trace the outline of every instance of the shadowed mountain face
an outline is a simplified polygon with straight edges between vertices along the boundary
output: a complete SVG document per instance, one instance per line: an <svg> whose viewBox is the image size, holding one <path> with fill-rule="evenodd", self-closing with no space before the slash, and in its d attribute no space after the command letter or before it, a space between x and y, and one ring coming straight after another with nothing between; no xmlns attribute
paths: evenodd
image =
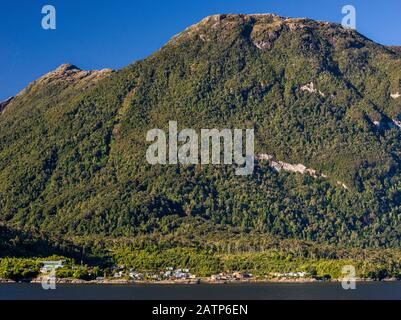
<svg viewBox="0 0 401 320"><path fill-rule="evenodd" d="M253 230L277 237L370 246L395 246L400 244L401 216L400 142L401 132L397 119L401 111L401 56L397 50L379 45L357 33L335 24L304 19L287 19L272 15L216 15L205 19L176 36L158 52L119 71L83 71L72 65L64 65L36 81L9 102L0 116L0 220L9 226L71 237L89 236L129 237L142 233L160 232L166 234L178 229L184 230L195 221L238 228L246 232ZM279 161L304 165L324 175L317 177L273 170L267 161L259 160L253 176L236 177L232 166L149 166L146 161L146 132L154 128L167 129L169 120L178 121L179 130L186 128L255 128L255 150L257 154L269 154Z"/></svg>

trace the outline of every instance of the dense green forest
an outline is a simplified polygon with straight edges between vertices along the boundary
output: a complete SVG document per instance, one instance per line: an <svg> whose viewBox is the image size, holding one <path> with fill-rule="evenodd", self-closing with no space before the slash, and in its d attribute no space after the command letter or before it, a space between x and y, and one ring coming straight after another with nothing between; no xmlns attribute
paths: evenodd
<svg viewBox="0 0 401 320"><path fill-rule="evenodd" d="M63 254L79 259L84 250L88 259L121 259L122 254L113 254L116 245L134 263L141 263L143 256L164 255L161 245L136 248L130 244L152 239L170 239L179 260L198 252L191 265L201 258L211 265L242 266L249 263L249 269L258 269L258 259L275 259L265 241L295 241L307 241L305 257L321 246L331 246L330 254L322 254L319 259L357 259L343 255L331 257L338 250L364 250L367 257L375 247L396 250L401 243L401 180L400 173L401 129L396 125L401 106L401 99L392 97L401 90L401 56L398 50L377 44L358 33L335 24L303 19L288 19L270 15L219 15L210 17L184 31L151 56L117 71L85 72L72 65L64 65L34 82L7 104L0 117L0 220L4 228L1 239L2 256L27 256L31 250L37 255ZM170 120L178 121L179 129L188 128L255 128L255 149L257 154L269 154L281 161L294 164L301 163L328 177L316 177L273 170L266 161L258 161L253 175L241 177L235 175L233 166L182 165L152 166L146 162L146 132L154 128L167 129ZM232 234L241 236L243 248L235 252L227 244ZM208 260L206 243L211 245L212 257ZM312 82L314 90L301 89Z"/></svg>
<svg viewBox="0 0 401 320"><path fill-rule="evenodd" d="M74 257L74 253L69 246L64 246L64 251L58 250L65 256L44 250L28 252L17 254L18 258L9 258L8 254L0 256L0 279L8 279L16 281L30 280L39 276L43 260L61 260L65 265L56 272L58 278L64 278L86 280L94 280L98 277L112 277L116 266L123 266L125 270L135 270L145 275L159 274L169 268L187 268L198 277L206 277L223 272L229 274L236 272L251 273L255 279L265 280L274 278L274 273L305 272L308 278L323 279L340 279L344 275L340 272L344 266L351 265L355 267L357 278L380 280L386 278L401 279L401 252L397 249L363 249L317 244L313 242L280 239L255 232L243 234L238 230L214 228L210 225L210 230L205 229L205 223L191 230L191 236L182 230L173 234L162 236L154 233L128 239L100 239L92 239L85 241L85 255L75 254L75 258L66 258L66 256ZM18 243L18 249L26 248L32 240L26 238Z"/></svg>

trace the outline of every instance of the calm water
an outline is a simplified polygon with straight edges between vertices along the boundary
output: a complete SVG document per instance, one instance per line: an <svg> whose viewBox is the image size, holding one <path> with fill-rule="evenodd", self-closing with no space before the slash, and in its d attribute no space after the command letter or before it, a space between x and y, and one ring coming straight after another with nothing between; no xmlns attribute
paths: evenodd
<svg viewBox="0 0 401 320"><path fill-rule="evenodd" d="M126 300L234 300L286 300L290 299L303 300L308 299L341 300L366 299L371 300L382 299L401 300L401 282L396 282L386 283L367 283L357 284L357 289L352 291L343 290L340 283L287 284L238 284L216 285L112 285L58 285L56 290L47 291L42 289L40 285L32 284L0 284L0 300L20 299L27 300L37 299L44 300L58 300L62 299L71 300L117 300L121 299Z"/></svg>

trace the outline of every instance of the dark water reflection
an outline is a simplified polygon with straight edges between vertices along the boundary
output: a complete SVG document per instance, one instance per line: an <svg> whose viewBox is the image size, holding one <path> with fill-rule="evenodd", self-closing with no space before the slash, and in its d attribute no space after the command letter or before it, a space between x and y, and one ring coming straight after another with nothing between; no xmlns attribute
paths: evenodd
<svg viewBox="0 0 401 320"><path fill-rule="evenodd" d="M382 299L401 300L401 282L375 282L371 283L359 283L356 290L343 290L340 283L276 284L237 284L215 285L58 285L56 290L47 291L42 289L41 285L33 284L0 284L0 300L18 299L29 300L58 300L62 299L71 300L176 300L283 300L308 300L313 299L336 300L353 300L357 299L370 300Z"/></svg>

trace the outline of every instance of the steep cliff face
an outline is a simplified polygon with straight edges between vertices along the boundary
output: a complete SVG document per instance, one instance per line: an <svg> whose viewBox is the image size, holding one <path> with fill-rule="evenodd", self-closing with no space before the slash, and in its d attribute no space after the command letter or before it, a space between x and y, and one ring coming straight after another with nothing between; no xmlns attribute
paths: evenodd
<svg viewBox="0 0 401 320"><path fill-rule="evenodd" d="M395 95L400 91L401 57L396 51L373 42L355 31L347 30L336 24L303 19L284 18L273 15L217 15L205 19L176 36L152 56L118 71L83 71L72 65L64 65L34 82L11 101L0 119L0 220L10 225L73 237L98 235L112 237L131 236L141 233L160 232L168 233L194 221L239 227L248 232L255 230L279 237L325 241L334 243L351 242L369 246L396 245L400 243L401 131L397 125L387 125L401 113L401 99ZM269 162L258 161L254 175L238 178L230 166L151 166L146 161L146 132L153 128L167 129L169 120L178 121L179 129L226 128L255 128L255 154L270 154L277 164L301 173L311 168L326 175L322 178L274 170Z"/></svg>
<svg viewBox="0 0 401 320"><path fill-rule="evenodd" d="M9 103L13 100L14 97L11 97L6 100L1 102L0 103L0 113L1 115Z"/></svg>

